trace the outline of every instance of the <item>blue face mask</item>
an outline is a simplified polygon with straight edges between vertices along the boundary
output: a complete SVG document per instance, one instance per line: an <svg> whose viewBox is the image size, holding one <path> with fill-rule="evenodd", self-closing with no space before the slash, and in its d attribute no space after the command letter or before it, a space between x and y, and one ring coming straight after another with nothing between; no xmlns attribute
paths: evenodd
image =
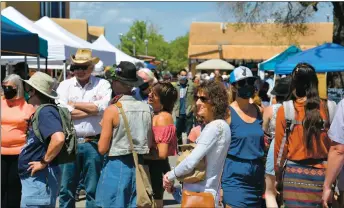
<svg viewBox="0 0 344 208"><path fill-rule="evenodd" d="M179 81L186 81L187 80L187 76L179 76Z"/></svg>

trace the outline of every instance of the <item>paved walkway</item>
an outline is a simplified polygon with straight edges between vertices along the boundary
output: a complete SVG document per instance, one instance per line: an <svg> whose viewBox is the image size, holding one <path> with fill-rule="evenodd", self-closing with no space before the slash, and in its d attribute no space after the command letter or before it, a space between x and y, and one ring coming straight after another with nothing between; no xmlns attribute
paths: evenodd
<svg viewBox="0 0 344 208"><path fill-rule="evenodd" d="M164 202L165 206L163 207L170 208L179 208L180 206L180 204L176 204L178 203L174 200L172 195L166 192L164 194ZM85 198L84 196L81 198L82 200L76 203L76 208L81 208L85 207ZM173 167L175 166L177 157L171 157L169 158L171 167ZM58 199L57 202L57 207L59 206L58 203ZM177 184L178 182L174 183Z"/></svg>

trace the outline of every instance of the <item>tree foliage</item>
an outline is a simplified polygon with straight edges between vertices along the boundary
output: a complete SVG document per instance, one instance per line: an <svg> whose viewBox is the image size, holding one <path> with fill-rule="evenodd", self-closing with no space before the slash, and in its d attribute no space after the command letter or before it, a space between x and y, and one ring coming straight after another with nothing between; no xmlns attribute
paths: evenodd
<svg viewBox="0 0 344 208"><path fill-rule="evenodd" d="M164 66L160 67L160 69L173 71L178 70L187 66L188 39L188 33L184 36L178 37L169 44L159 32L159 27L151 22L145 21L141 21L137 20L136 22L135 20L127 33L123 35L122 42L122 51L134 57L134 49L133 44L135 44L136 55L144 55L147 53L145 51L146 47L144 42L146 38L148 41L148 53L147 55L156 57L156 60L162 60L167 61ZM135 43L131 40L133 36L137 37Z"/></svg>
<svg viewBox="0 0 344 208"><path fill-rule="evenodd" d="M227 18L230 16L235 18L237 22L237 29L241 29L244 23L254 28L256 23L269 22L273 22L280 25L283 29L284 36L292 37L298 34L305 35L309 31L305 23L313 17L314 13L318 11L318 2L219 2L218 7L223 16ZM344 2L332 2L333 8L333 19L334 25L333 38L333 42L344 45Z"/></svg>

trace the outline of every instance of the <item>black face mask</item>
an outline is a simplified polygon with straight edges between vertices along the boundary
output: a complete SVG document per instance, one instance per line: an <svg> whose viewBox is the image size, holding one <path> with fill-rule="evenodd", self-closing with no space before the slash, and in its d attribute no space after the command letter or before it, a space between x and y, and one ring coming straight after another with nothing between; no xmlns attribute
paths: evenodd
<svg viewBox="0 0 344 208"><path fill-rule="evenodd" d="M9 100L10 99L14 98L17 94L17 89L13 89L13 87L11 86L2 86L4 93L5 99Z"/></svg>
<svg viewBox="0 0 344 208"><path fill-rule="evenodd" d="M255 90L254 86L246 85L247 86L239 87L237 93L238 97L242 98L243 99L247 99L251 98L254 94Z"/></svg>

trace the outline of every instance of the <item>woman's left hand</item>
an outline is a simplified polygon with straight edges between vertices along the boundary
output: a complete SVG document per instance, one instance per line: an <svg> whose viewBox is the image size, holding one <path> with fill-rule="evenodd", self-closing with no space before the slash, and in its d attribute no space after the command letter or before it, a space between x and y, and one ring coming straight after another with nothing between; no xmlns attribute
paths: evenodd
<svg viewBox="0 0 344 208"><path fill-rule="evenodd" d="M170 189L173 185L173 183L169 181L168 176L169 172L167 172L163 177L163 185L164 189Z"/></svg>

